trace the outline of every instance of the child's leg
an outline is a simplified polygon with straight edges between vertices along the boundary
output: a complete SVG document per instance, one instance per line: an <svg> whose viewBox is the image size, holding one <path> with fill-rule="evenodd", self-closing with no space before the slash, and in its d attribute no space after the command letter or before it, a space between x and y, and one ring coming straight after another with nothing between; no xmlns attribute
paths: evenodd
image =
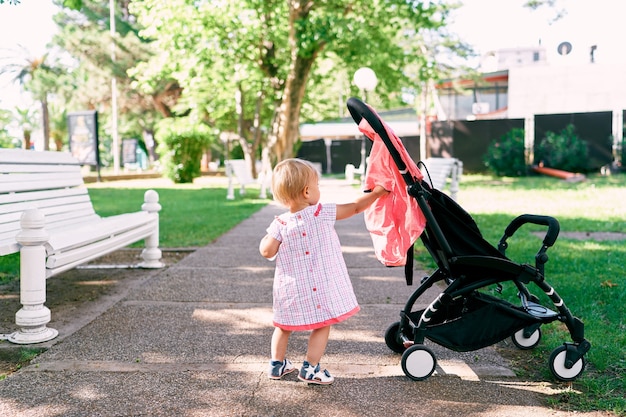
<svg viewBox="0 0 626 417"><path fill-rule="evenodd" d="M313 330L309 338L308 344L308 348L305 360L314 365L318 364L321 358L325 351L327 344L329 336L331 326L327 326L325 327Z"/></svg>
<svg viewBox="0 0 626 417"><path fill-rule="evenodd" d="M289 337L292 331L288 331L278 328L280 327L275 327L271 342L271 359L277 361L282 361L285 359L288 343Z"/></svg>

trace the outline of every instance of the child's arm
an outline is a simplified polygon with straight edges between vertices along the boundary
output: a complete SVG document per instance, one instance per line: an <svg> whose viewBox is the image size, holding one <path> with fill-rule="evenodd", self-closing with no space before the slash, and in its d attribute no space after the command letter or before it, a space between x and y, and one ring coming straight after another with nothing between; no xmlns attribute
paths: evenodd
<svg viewBox="0 0 626 417"><path fill-rule="evenodd" d="M281 242L272 237L266 234L261 241L259 246L259 250L262 256L267 259L271 259L276 256Z"/></svg>
<svg viewBox="0 0 626 417"><path fill-rule="evenodd" d="M389 193L390 192L386 190L381 186L376 186L372 191L363 195L353 202L345 204L337 204L336 219L339 220L345 219L362 212L372 204L378 198Z"/></svg>

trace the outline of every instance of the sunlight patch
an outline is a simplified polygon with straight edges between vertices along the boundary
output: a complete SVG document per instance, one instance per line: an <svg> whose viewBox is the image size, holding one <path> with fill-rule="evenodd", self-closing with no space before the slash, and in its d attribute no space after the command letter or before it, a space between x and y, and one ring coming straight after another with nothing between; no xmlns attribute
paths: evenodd
<svg viewBox="0 0 626 417"><path fill-rule="evenodd" d="M105 395L102 394L97 390L93 387L83 387L73 391L73 396L82 400L97 400L105 398Z"/></svg>
<svg viewBox="0 0 626 417"><path fill-rule="evenodd" d="M583 393L570 387L562 388L555 388L554 384L543 382L529 382L525 381L521 382L513 381L499 381L491 380L486 382L496 384L509 388L534 392L542 394L551 395L556 395L560 394L564 392L573 392L579 394Z"/></svg>
<svg viewBox="0 0 626 417"><path fill-rule="evenodd" d="M118 283L118 280L95 280L91 281L80 281L76 283L79 285L90 286L111 285Z"/></svg>
<svg viewBox="0 0 626 417"><path fill-rule="evenodd" d="M362 280L381 282L383 282L404 283L405 281L404 277L400 278L391 276L387 277L377 276L363 276L358 278Z"/></svg>
<svg viewBox="0 0 626 417"><path fill-rule="evenodd" d="M342 244L342 252L347 253L352 253L354 254L359 253L365 253L374 252L373 248L366 246L343 246Z"/></svg>
<svg viewBox="0 0 626 417"><path fill-rule="evenodd" d="M2 300L7 299L5 300L11 299L15 299L19 298L19 295L15 294L3 294L5 295L0 295L0 300Z"/></svg>
<svg viewBox="0 0 626 417"><path fill-rule="evenodd" d="M259 272L264 272L271 271L273 276L274 268L272 264L271 266L265 267L239 267L235 269L256 273Z"/></svg>
<svg viewBox="0 0 626 417"><path fill-rule="evenodd" d="M227 323L238 329L249 331L249 330L266 328L272 324L273 316L271 308L260 308L241 310L211 310L198 308L193 311L192 318L201 321L217 323Z"/></svg>
<svg viewBox="0 0 626 417"><path fill-rule="evenodd" d="M330 339L348 341L374 343L380 343L384 341L378 334L364 332L363 330L342 330L338 327L332 327L330 335Z"/></svg>

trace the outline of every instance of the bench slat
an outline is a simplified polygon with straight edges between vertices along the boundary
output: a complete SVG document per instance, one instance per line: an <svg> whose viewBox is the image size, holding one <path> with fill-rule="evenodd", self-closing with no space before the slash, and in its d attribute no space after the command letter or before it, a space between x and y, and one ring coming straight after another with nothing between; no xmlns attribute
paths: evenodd
<svg viewBox="0 0 626 417"><path fill-rule="evenodd" d="M13 192L9 193L0 193L0 212L3 211L2 205L10 203L25 201L33 201L74 196L79 195L88 195L88 190L83 187L75 187L71 188L52 189L37 191L23 192L17 193Z"/></svg>
<svg viewBox="0 0 626 417"><path fill-rule="evenodd" d="M48 277L49 277L73 268L84 263L97 258L145 238L154 232L155 223L152 222L105 240L86 246L82 246L74 250L49 256L46 263Z"/></svg>
<svg viewBox="0 0 626 417"><path fill-rule="evenodd" d="M58 164L69 165L75 165L80 166L79 162L68 152L38 152L29 150L17 149L0 149L0 163L19 163L29 165L37 164L52 165Z"/></svg>
<svg viewBox="0 0 626 417"><path fill-rule="evenodd" d="M424 180L428 182L434 188L443 191L450 179L450 195L455 201L458 190L458 183L462 174L463 166L462 162L455 158L426 158L423 162L425 166L425 169L420 168L424 176Z"/></svg>
<svg viewBox="0 0 626 417"><path fill-rule="evenodd" d="M77 165L72 165L30 164L8 163L0 163L0 173L4 174L11 173L9 174L20 173L28 173L35 174L46 173L79 172L81 171L81 167Z"/></svg>
<svg viewBox="0 0 626 417"><path fill-rule="evenodd" d="M70 250L76 247L87 245L100 240L106 239L145 224L149 224L153 227L156 218L153 214L143 211L129 213L108 217L98 218L93 222L84 224L76 225L71 224L62 228L50 228L49 231L51 237L48 242L47 247L49 254Z"/></svg>
<svg viewBox="0 0 626 417"><path fill-rule="evenodd" d="M257 180L253 178L245 160L228 160L225 162L227 169L230 169L229 175L234 175L240 185L244 185L253 184L257 183Z"/></svg>
<svg viewBox="0 0 626 417"><path fill-rule="evenodd" d="M77 205L72 206L72 211L65 208L61 210L45 210L46 227L49 228L74 223L96 221L100 218L93 210L91 204ZM0 240L4 239L5 235L15 230L20 230L20 221L22 213L18 211L0 216Z"/></svg>
<svg viewBox="0 0 626 417"><path fill-rule="evenodd" d="M1 165L0 168L0 183L23 182L36 181L43 182L52 181L58 178L72 178L73 180L83 182L81 177L77 179L77 174L80 174L80 169L77 167L70 167L70 169L59 169L65 167L55 167L55 169L44 169L47 167L41 166L35 166L36 170L27 170L25 166L19 166L23 171L3 170ZM10 168L8 165L6 168Z"/></svg>
<svg viewBox="0 0 626 417"><path fill-rule="evenodd" d="M45 214L66 211L72 211L81 206L92 206L91 202L88 195L84 194L85 195L78 195L61 198L57 198L41 200L35 200L5 204L1 206L0 217L5 214L20 213L31 208L37 208L42 210Z"/></svg>
<svg viewBox="0 0 626 417"><path fill-rule="evenodd" d="M17 231L14 236L11 238L3 239L5 238L0 238L0 256L2 256L15 253L19 251L20 246L19 245L15 240L15 235L17 235Z"/></svg>
<svg viewBox="0 0 626 417"><path fill-rule="evenodd" d="M60 173L53 176L49 175L29 174L0 174L0 186L4 194L5 193L44 190L58 188L75 187L83 184L82 177L77 179L76 174L70 173Z"/></svg>

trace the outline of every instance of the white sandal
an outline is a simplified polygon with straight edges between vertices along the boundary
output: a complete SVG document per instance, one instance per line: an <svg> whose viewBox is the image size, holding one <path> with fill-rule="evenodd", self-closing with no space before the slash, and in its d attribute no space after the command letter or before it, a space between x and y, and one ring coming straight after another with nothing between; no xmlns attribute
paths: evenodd
<svg viewBox="0 0 626 417"><path fill-rule="evenodd" d="M334 382L334 378L326 369L322 370L320 369L320 365L313 366L305 360L298 376L299 380L306 382L310 384L326 385L330 385Z"/></svg>

